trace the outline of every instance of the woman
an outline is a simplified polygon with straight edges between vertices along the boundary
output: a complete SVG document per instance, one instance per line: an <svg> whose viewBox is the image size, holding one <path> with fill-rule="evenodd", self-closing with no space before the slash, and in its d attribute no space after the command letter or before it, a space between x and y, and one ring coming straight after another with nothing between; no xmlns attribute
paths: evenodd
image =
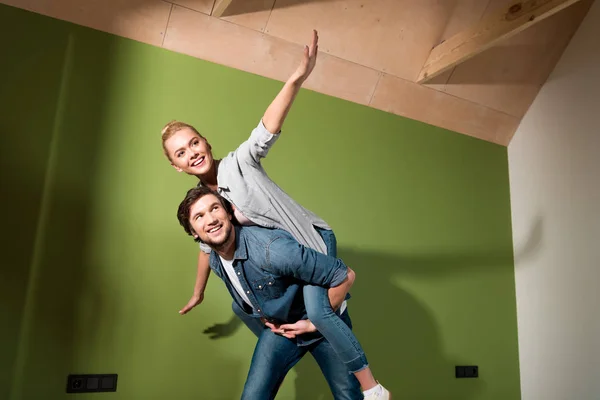
<svg viewBox="0 0 600 400"><path fill-rule="evenodd" d="M318 44L317 32L313 31L312 44L304 48L303 60L267 109L263 117L246 142L222 160L213 160L210 143L192 126L175 120L166 125L162 132L163 150L173 166L179 171L198 177L199 183L217 191L233 204L237 220L242 224L255 224L288 230L300 243L324 253L336 256L328 248L335 250L335 238L329 226L315 214L299 205L270 180L260 165L260 159L266 156L270 148L280 135L283 123L299 90L312 71L316 63ZM374 379L361 346L351 330L341 320L331 307L326 289L318 286L304 286L304 297L309 320L301 331L318 330L331 344L338 355L359 381L367 399L389 399L389 392ZM209 247L201 244L194 295L180 313L184 314L203 301L203 294L210 271L208 257ZM228 173L228 168L235 168L236 151L252 156L257 168L253 169L241 179ZM272 330L292 338L297 332L293 330L298 324L277 327L267 323ZM243 318L243 312L233 309ZM339 335L339 330L343 330L344 335Z"/></svg>

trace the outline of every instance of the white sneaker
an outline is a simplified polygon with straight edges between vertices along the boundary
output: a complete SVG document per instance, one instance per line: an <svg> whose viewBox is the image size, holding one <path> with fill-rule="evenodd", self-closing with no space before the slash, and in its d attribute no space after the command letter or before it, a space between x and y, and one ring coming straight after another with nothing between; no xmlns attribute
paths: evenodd
<svg viewBox="0 0 600 400"><path fill-rule="evenodd" d="M382 386L380 385L381 390L377 391L374 393L367 396L364 396L364 400L391 400L391 395L389 391Z"/></svg>

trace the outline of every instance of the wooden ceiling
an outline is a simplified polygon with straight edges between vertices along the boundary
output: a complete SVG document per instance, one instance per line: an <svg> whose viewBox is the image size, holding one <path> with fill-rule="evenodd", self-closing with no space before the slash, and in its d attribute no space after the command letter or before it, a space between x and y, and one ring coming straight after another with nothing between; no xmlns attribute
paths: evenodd
<svg viewBox="0 0 600 400"><path fill-rule="evenodd" d="M0 0L3 3L86 26L282 81L293 71L300 59L303 45L310 40L312 28L319 31L319 61L305 88L417 120L505 146L509 143L521 120L586 14L593 0L296 0Z"/></svg>

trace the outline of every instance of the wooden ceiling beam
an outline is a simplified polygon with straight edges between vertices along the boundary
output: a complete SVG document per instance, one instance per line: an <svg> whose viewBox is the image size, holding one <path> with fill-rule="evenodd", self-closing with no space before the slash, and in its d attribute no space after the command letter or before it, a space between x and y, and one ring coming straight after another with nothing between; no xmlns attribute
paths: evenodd
<svg viewBox="0 0 600 400"><path fill-rule="evenodd" d="M234 0L216 0L216 2L213 8L211 15L218 18L222 17L225 12L229 6L230 6L233 1ZM247 1L245 0L239 0L242 1Z"/></svg>
<svg viewBox="0 0 600 400"><path fill-rule="evenodd" d="M424 83L502 41L545 19L580 0L529 0L525 1L515 1L511 4L484 18L479 22L468 29L455 35L433 48L418 77L417 82Z"/></svg>

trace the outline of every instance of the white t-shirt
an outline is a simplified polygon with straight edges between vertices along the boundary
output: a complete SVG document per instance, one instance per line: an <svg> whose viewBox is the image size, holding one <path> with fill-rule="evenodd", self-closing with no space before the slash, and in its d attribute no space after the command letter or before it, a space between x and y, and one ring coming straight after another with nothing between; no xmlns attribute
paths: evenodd
<svg viewBox="0 0 600 400"><path fill-rule="evenodd" d="M224 269L228 276L233 286L238 293L246 303L252 307L252 305L247 295L244 291L242 287L238 276L237 276L233 267L233 260L227 260L220 256L219 256L224 268Z"/></svg>

